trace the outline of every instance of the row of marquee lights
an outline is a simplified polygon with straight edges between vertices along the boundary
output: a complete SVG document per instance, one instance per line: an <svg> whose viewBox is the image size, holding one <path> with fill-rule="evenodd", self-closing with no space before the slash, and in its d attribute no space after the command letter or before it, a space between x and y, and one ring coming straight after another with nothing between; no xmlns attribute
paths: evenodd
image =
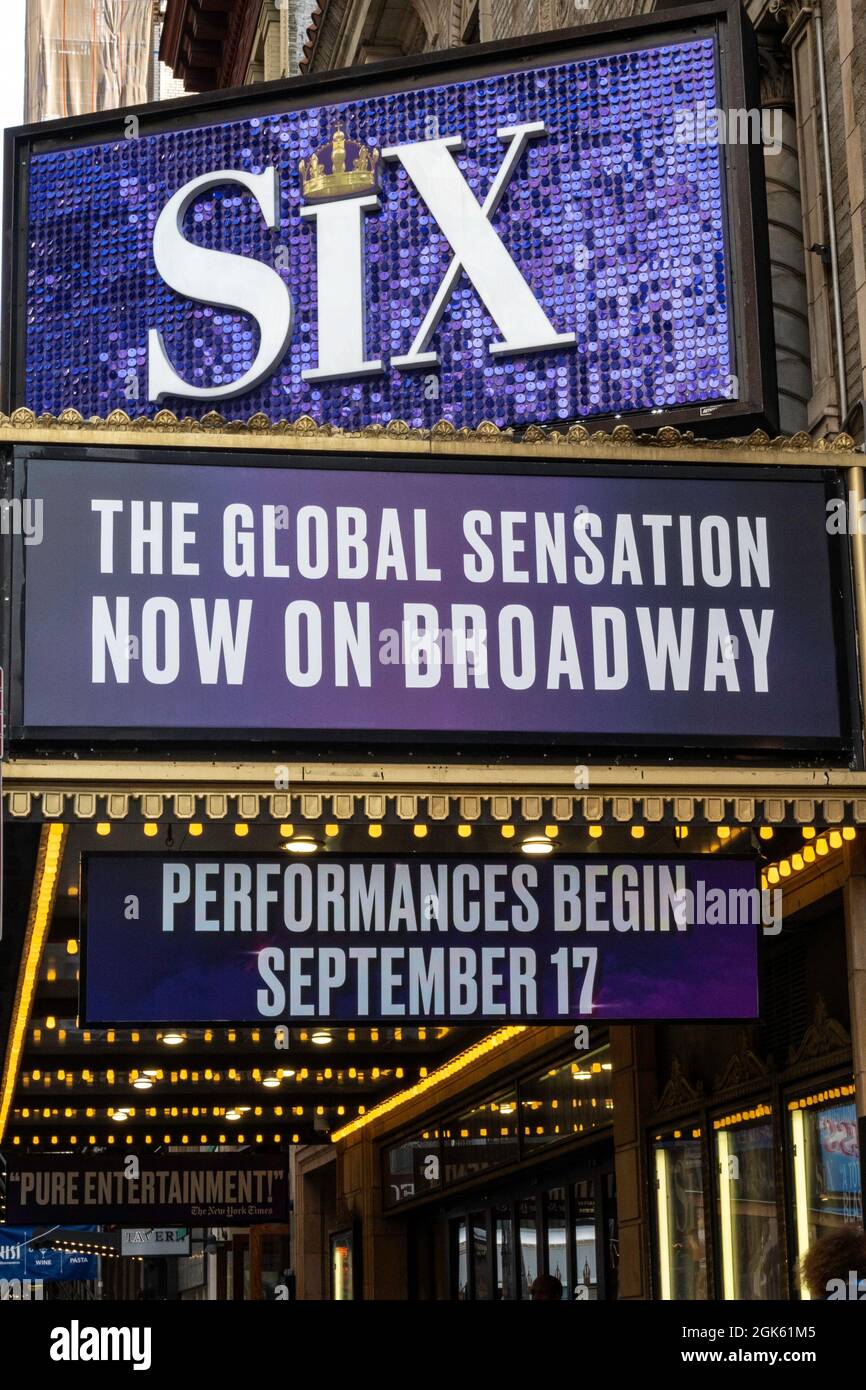
<svg viewBox="0 0 866 1390"><path fill-rule="evenodd" d="M179 1119L207 1121L208 1117L236 1122L248 1116L252 1119L265 1119L263 1108L259 1106L238 1105L233 1107L214 1107L209 1111L206 1106L180 1107L163 1107L161 1114L157 1107L148 1107L140 1111L134 1107L107 1107L104 1116L99 1116L93 1108L87 1108L83 1116L70 1107L65 1110L63 1118L75 1121L108 1119L122 1124L140 1117L157 1122ZM272 1114L279 1119L303 1115L303 1107L292 1107L289 1113L282 1107L274 1107ZM576 1082L592 1079L593 1071L581 1068L576 1063L572 1069L572 1079ZM522 1099L520 1105L523 1110L534 1111L544 1108L544 1101ZM584 1098L576 1094L571 1101L570 1110L581 1111L584 1107ZM527 1135L544 1133L543 1126L525 1124L523 1132ZM60 1120L60 1112L55 1108L42 1110L42 1118ZM40 1111L21 1110L20 1120L39 1118ZM586 1109L599 1109L598 1097L586 1097ZM548 1101L551 1111L560 1109L559 1098L553 1097ZM339 1105L334 1108L337 1116L345 1117L347 1107ZM613 1109L613 1101L606 1097L602 1102L602 1108ZM585 1128L577 1116L573 1127L576 1131ZM319 1106L314 1109L317 1116L324 1116L326 1107ZM511 1113L515 1107L500 1107L503 1115ZM358 1107L358 1115L367 1114L366 1107ZM611 1063L605 1063L601 1069L611 1071ZM460 1137L469 1137L469 1131L460 1131ZM50 1142L57 1143L59 1138L53 1135ZM33 1142L40 1142L37 1136Z"/></svg>
<svg viewBox="0 0 866 1390"><path fill-rule="evenodd" d="M828 850L840 848L843 840L854 840L857 830L851 826L837 826L818 832L815 827L802 827L804 839L814 839L817 854L826 854ZM288 842L282 847L288 852L300 855L315 854L323 847L323 842L312 832L304 831L296 835L293 824L279 825L280 836ZM525 836L520 845L521 852L531 855L545 855L554 851L561 827L550 823L542 831ZM735 831L743 832L745 826L735 827L722 824L712 827L697 826L697 830L712 829L718 841L728 840ZM682 822L672 826L660 822L650 828L672 829L676 839L684 840L689 837L690 827ZM568 827L586 831L590 839L598 840L602 838L607 827L599 823L589 823L584 826ZM645 838L648 825L635 821L628 826L632 838L638 840ZM326 840L337 838L343 827L335 823L325 823L321 830ZM142 830L146 838L156 838L160 829L159 822L142 822ZM385 828L382 823L371 822L367 826L368 837L376 839L382 838ZM471 837L475 826L462 822L455 827L458 838L467 839ZM247 838L251 826L246 821L233 824L233 833L239 838ZM411 827L415 838L426 838L430 829L426 823L417 822ZM507 823L499 826L503 839L514 839L517 834L517 826ZM186 825L185 830L195 838L204 835L204 824L194 822ZM760 839L767 841L773 839L774 827L762 825L756 828ZM94 827L100 837L110 836L112 828L111 822L97 822ZM78 888L72 885L68 891L71 896L77 896ZM815 855L806 856L806 862L814 862Z"/></svg>
<svg viewBox="0 0 866 1390"><path fill-rule="evenodd" d="M713 1120L713 1128L718 1131L772 1117L771 1104L760 1103L755 1106ZM816 1094L797 1098L788 1103L788 1111L801 1111L832 1099L843 1099L854 1094L854 1085L842 1085ZM413 1097L405 1091L376 1107L376 1111L353 1123L331 1137L335 1140ZM235 1133L230 1138L222 1133L219 1137L218 1143L244 1143L244 1135ZM145 1135L145 1144L177 1142L169 1133L154 1141L151 1135ZM524 1132L528 1137L533 1131L544 1134L544 1126L524 1125ZM571 1068L577 1080L591 1074L580 1070L578 1063ZM701 1127L690 1129L692 1139L700 1139L702 1132ZM202 1144L213 1143L213 1138L201 1133L198 1142ZM193 1142L188 1135L182 1135L180 1141L183 1146ZM469 1138L469 1130L461 1129L456 1137ZM603 1103L606 1109L613 1110L613 1100L609 1098ZM439 1136L439 1130L425 1132L422 1137ZM673 1139L681 1139L683 1130L673 1130ZM61 1142L59 1136L53 1135L50 1142L55 1146ZM73 1134L64 1143L77 1144L77 1137ZM255 1134L255 1143L264 1143L264 1135ZM88 1144L97 1144L97 1136L89 1135ZM114 1135L106 1135L107 1142L112 1145L115 1141ZM20 1142L19 1136L13 1136L12 1143L17 1146ZM33 1136L31 1142L39 1146L39 1136ZM542 1102L530 1102L531 1108L538 1108ZM129 1133L125 1138L128 1144L135 1141ZM299 1143L299 1136L292 1135L292 1143ZM443 1135L451 1135L451 1130L442 1130ZM278 1134L272 1141L279 1143L281 1138ZM581 1126L574 1126L575 1130L583 1130ZM508 1133L512 1132L513 1126L508 1126ZM610 1070L610 1064L606 1064L605 1069ZM657 1140L663 1136L656 1135Z"/></svg>
<svg viewBox="0 0 866 1390"><path fill-rule="evenodd" d="M306 830L296 835L294 825L284 823L279 825L279 835L287 842L283 847L287 852L300 855L315 854L323 847L323 842L313 833ZM551 842L559 837L561 826L548 824L541 831L526 835L519 845L522 852L531 855L543 855L553 852L554 846ZM579 830L585 829L590 839L599 840L604 836L605 826L599 823L590 823L584 826L572 827ZM635 822L628 825L632 839L644 839L648 827L645 823ZM335 823L325 823L321 830L326 840L338 838L342 827ZM367 826L368 837L376 839L382 838L386 826L378 822L370 822ZM146 838L154 838L159 834L160 826L159 822L142 822L142 830ZM476 827L468 823L460 823L455 827L458 838L469 839ZM412 827L413 835L420 840L427 837L430 828L425 822L415 822ZM509 822L499 826L502 838L509 840L517 837L517 827ZM233 833L239 838L247 838L251 824L242 821L233 824ZM183 827L192 836L198 838L204 834L204 824L192 821ZM732 827L718 824L714 829L717 839L722 840L731 837ZM109 837L112 827L110 822L96 822L95 831L101 837ZM678 823L673 829L675 837L680 840L688 838L690 826ZM768 840L774 836L773 827L761 826L758 833L761 839ZM73 896L77 895L77 888L71 887L68 891ZM671 829L664 825L658 828Z"/></svg>

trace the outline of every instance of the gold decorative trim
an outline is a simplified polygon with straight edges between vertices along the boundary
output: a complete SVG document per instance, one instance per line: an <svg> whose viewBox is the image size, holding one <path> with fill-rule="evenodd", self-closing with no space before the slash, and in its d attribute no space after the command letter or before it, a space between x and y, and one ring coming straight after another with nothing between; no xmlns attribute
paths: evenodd
<svg viewBox="0 0 866 1390"><path fill-rule="evenodd" d="M798 1047L790 1046L788 1063L791 1067L825 1058L836 1053L845 1053L851 1049L851 1036L841 1023L829 1015L825 999L820 993L815 1000L813 1020L805 1032Z"/></svg>
<svg viewBox="0 0 866 1390"><path fill-rule="evenodd" d="M721 1073L714 1079L714 1093L727 1092L735 1092L758 1081L764 1081L770 1074L770 1067L766 1061L757 1055L751 1047L749 1034L744 1030L739 1033L736 1050Z"/></svg>
<svg viewBox="0 0 866 1390"><path fill-rule="evenodd" d="M10 785L9 773L3 796L10 821L189 821L197 819L251 823L320 822L408 824L414 821L498 827L508 823L537 827L539 823L582 826L601 824L615 828L638 824L650 829L673 826L749 828L763 826L866 827L866 797L784 798L759 794L748 797L710 795L698 785L692 795L680 796L668 789L651 796L609 788L600 794L563 795L559 789L540 785L506 789L479 784L445 789L424 782L416 769L413 783L395 782L374 792L321 779L317 787L295 784L295 791L277 792L226 777L219 790L208 784L191 786L164 776L161 792L154 792L151 779L131 780L122 790L93 778L88 786L62 785L45 776L24 787Z"/></svg>
<svg viewBox="0 0 866 1390"><path fill-rule="evenodd" d="M320 447L342 450L392 451L395 443L410 452L452 453L469 445L481 451L527 457L548 457L552 451L562 456L620 454L624 451L687 451L692 461L706 454L708 461L717 461L720 454L734 455L732 462L785 458L786 462L838 466L858 452L854 440L847 432L815 441L803 430L791 436L771 436L761 429L741 437L705 439L667 424L652 432L637 432L628 424L618 424L611 430L593 430L581 424L560 428L531 425L518 432L483 419L475 428L459 427L444 418L428 429L414 427L401 420L352 429L319 422L307 414L293 421L282 418L274 420L260 412L246 419L230 419L210 410L200 420L162 409L152 417L132 416L117 408L104 417L85 417L75 408L38 415L28 407L18 407L9 415L0 412L0 440L48 442L59 437L74 438L76 443L131 442L127 436L164 445L246 448L276 447L282 449Z"/></svg>
<svg viewBox="0 0 866 1390"><path fill-rule="evenodd" d="M688 1079L678 1055L673 1056L670 1076L655 1105L652 1110L654 1117L667 1113L679 1111L696 1106L704 1100L704 1083L700 1079L693 1083Z"/></svg>

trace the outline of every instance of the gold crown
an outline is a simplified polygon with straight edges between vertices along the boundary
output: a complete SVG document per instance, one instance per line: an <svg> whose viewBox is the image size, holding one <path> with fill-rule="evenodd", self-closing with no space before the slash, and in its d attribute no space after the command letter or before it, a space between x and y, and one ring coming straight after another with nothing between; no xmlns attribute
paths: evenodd
<svg viewBox="0 0 866 1390"><path fill-rule="evenodd" d="M329 198L350 196L376 188L380 151L355 140L347 138L343 130L338 126L331 140L319 147L308 159L298 162L304 198Z"/></svg>

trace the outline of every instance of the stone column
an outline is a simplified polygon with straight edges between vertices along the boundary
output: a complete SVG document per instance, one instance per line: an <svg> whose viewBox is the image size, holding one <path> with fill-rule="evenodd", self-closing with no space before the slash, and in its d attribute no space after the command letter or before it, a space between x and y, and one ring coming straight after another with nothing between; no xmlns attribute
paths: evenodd
<svg viewBox="0 0 866 1390"><path fill-rule="evenodd" d="M803 237L803 220L791 60L789 51L783 48L776 33L759 35L762 122L765 130L764 163L767 200L776 358L781 433L791 435L808 427L808 407L813 388L810 358L809 305Z"/></svg>
<svg viewBox="0 0 866 1390"><path fill-rule="evenodd" d="M611 1060L613 1065L613 1125L619 1249L618 1296L620 1300L651 1299L650 1260L650 1205L648 1199L645 1122L656 1093L655 1037L652 1025L628 1026L610 1027Z"/></svg>
<svg viewBox="0 0 866 1390"><path fill-rule="evenodd" d="M840 427L834 360L834 339L829 269L821 254L809 248L826 245L828 239L821 146L821 130L813 36L809 9L801 7L800 0L769 0L769 9L779 22L782 45L790 52L795 104L807 306L812 373L811 394L807 406L806 429L818 438L835 431Z"/></svg>

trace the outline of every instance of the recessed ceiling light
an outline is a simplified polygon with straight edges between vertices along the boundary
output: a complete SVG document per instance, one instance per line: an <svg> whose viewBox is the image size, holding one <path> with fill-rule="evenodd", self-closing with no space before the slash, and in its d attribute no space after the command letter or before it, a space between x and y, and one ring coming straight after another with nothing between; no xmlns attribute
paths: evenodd
<svg viewBox="0 0 866 1390"><path fill-rule="evenodd" d="M133 1083L134 1088L142 1090L150 1089L153 1085L153 1081L147 1076L139 1076Z"/></svg>
<svg viewBox="0 0 866 1390"><path fill-rule="evenodd" d="M163 1034L162 1041L165 1045L174 1046L179 1045L186 1041L186 1035L176 1031L173 1031Z"/></svg>
<svg viewBox="0 0 866 1390"><path fill-rule="evenodd" d="M124 1122L129 1119L128 1111L123 1110L114 1110L112 1117L113 1120L119 1122Z"/></svg>
<svg viewBox="0 0 866 1390"><path fill-rule="evenodd" d="M545 835L532 835L525 838L521 845L521 849L523 853L531 856L543 856L552 854L554 847L550 839Z"/></svg>
<svg viewBox="0 0 866 1390"><path fill-rule="evenodd" d="M280 1084L280 1078L274 1075L263 1078L262 1085L271 1088L278 1087Z"/></svg>
<svg viewBox="0 0 866 1390"><path fill-rule="evenodd" d="M291 854L302 855L311 855L316 853L320 848L319 842L311 835L300 835L287 841L282 847L287 852Z"/></svg>
<svg viewBox="0 0 866 1390"><path fill-rule="evenodd" d="M327 1045L333 1043L333 1035L328 1029L317 1029L311 1035L311 1041L317 1045Z"/></svg>
<svg viewBox="0 0 866 1390"><path fill-rule="evenodd" d="M237 1110L233 1109L226 1112L225 1118L230 1121L236 1121L241 1119L241 1113Z"/></svg>

